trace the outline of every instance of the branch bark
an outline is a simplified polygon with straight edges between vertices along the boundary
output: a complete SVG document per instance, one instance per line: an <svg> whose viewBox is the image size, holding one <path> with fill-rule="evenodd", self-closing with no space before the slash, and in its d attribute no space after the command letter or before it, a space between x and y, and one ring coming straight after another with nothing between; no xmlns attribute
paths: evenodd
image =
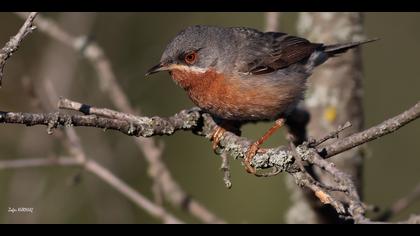
<svg viewBox="0 0 420 236"><path fill-rule="evenodd" d="M16 35L11 38L0 51L0 86L2 85L2 81L4 76L4 68L7 60L11 57L13 53L17 51L19 47L22 42L26 37L28 35L34 31L36 27L33 26L33 22L38 14L37 12L33 12L28 15L28 16L24 23Z"/></svg>
<svg viewBox="0 0 420 236"><path fill-rule="evenodd" d="M101 117L92 114L86 111L93 110L101 110L101 108L93 108L87 104L80 107L90 108L83 111L88 115L65 114L57 112L53 113L30 113L10 112L0 111L0 123L7 124L23 124L28 126L43 125L49 128L80 126L99 128L105 130L115 130L127 135L134 136L150 137L157 135L171 135L180 130L189 130L196 134L210 139L216 124L210 115L202 112L197 108L193 108L188 110L183 110L168 118L154 117L138 117L134 120L121 117L131 117L132 115L126 114L117 119ZM395 131L414 120L420 117L420 101L412 107L398 115L366 130L338 140L325 146L320 150L318 150L318 154L324 158L328 158L375 139ZM293 172L299 169L294 163L292 151L288 147L280 146L281 147L266 149L265 153L257 153L252 164L258 168L270 168L275 166L283 170ZM237 158L243 158L247 149L252 142L251 140L236 135L230 132L226 132L221 138L220 144L221 150L226 152ZM111 111L115 114L120 113L109 109L103 109L107 112Z"/></svg>

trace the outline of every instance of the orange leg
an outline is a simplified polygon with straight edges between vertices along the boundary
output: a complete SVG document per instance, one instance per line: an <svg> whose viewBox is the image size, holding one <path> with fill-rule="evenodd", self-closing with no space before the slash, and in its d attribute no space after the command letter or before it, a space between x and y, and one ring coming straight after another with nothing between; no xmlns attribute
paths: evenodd
<svg viewBox="0 0 420 236"><path fill-rule="evenodd" d="M223 120L218 124L216 128L214 128L214 131L212 135L212 147L215 152L217 148L222 137L227 130L234 133L239 136L240 136L240 123L237 122L239 121L235 121Z"/></svg>
<svg viewBox="0 0 420 236"><path fill-rule="evenodd" d="M244 161L245 168L248 173L256 174L256 169L253 167L251 165L252 160L255 155L260 148L260 147L266 140L272 136L275 131L276 131L284 125L285 120L281 118L281 119L276 120L275 124L257 141L252 144L249 148L246 154Z"/></svg>
<svg viewBox="0 0 420 236"><path fill-rule="evenodd" d="M217 127L212 135L212 147L215 152L216 150L216 149L219 143L221 138L225 132L226 130L220 126L217 126Z"/></svg>

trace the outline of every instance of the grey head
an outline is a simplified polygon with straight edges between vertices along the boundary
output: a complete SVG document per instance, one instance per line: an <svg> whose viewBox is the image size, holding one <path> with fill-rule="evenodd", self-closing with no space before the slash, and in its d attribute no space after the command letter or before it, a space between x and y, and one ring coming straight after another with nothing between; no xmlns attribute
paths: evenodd
<svg viewBox="0 0 420 236"><path fill-rule="evenodd" d="M219 71L224 71L227 67L226 65L231 63L234 60L238 50L236 41L238 41L235 35L233 28L228 28L212 26L199 25L195 25L186 28L178 33L167 45L163 53L159 64L149 70L147 75L160 71L169 70L177 66L186 67L197 70L205 70L209 68L214 68Z"/></svg>

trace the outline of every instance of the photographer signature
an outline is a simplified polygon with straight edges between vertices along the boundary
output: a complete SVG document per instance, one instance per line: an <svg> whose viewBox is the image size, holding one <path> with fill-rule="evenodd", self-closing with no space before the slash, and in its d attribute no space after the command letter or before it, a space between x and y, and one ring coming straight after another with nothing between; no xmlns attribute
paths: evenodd
<svg viewBox="0 0 420 236"><path fill-rule="evenodd" d="M9 213L24 212L33 213L33 210L35 209L31 208L19 207L20 208L8 207L8 211Z"/></svg>

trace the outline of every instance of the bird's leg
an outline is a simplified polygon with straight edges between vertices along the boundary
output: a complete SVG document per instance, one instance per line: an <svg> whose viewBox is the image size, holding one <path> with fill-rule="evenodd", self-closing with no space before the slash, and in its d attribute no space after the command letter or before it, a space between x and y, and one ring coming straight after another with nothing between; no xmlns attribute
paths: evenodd
<svg viewBox="0 0 420 236"><path fill-rule="evenodd" d="M215 129L215 130L212 135L212 148L215 152L217 148L221 138L225 132L226 131L223 127L219 126L218 125Z"/></svg>
<svg viewBox="0 0 420 236"><path fill-rule="evenodd" d="M273 135L273 133L283 126L285 121L283 118L279 118L281 119L276 120L274 125L258 140L251 145L248 150L245 157L244 162L245 168L248 173L256 174L256 169L253 167L251 165L252 160L255 155L260 148L261 145L268 139Z"/></svg>
<svg viewBox="0 0 420 236"><path fill-rule="evenodd" d="M226 120L219 120L217 123L217 127L215 128L211 138L212 140L212 147L215 152L217 148L221 139L226 131L229 131L239 136L241 135L240 126L241 128L242 123L238 121Z"/></svg>

